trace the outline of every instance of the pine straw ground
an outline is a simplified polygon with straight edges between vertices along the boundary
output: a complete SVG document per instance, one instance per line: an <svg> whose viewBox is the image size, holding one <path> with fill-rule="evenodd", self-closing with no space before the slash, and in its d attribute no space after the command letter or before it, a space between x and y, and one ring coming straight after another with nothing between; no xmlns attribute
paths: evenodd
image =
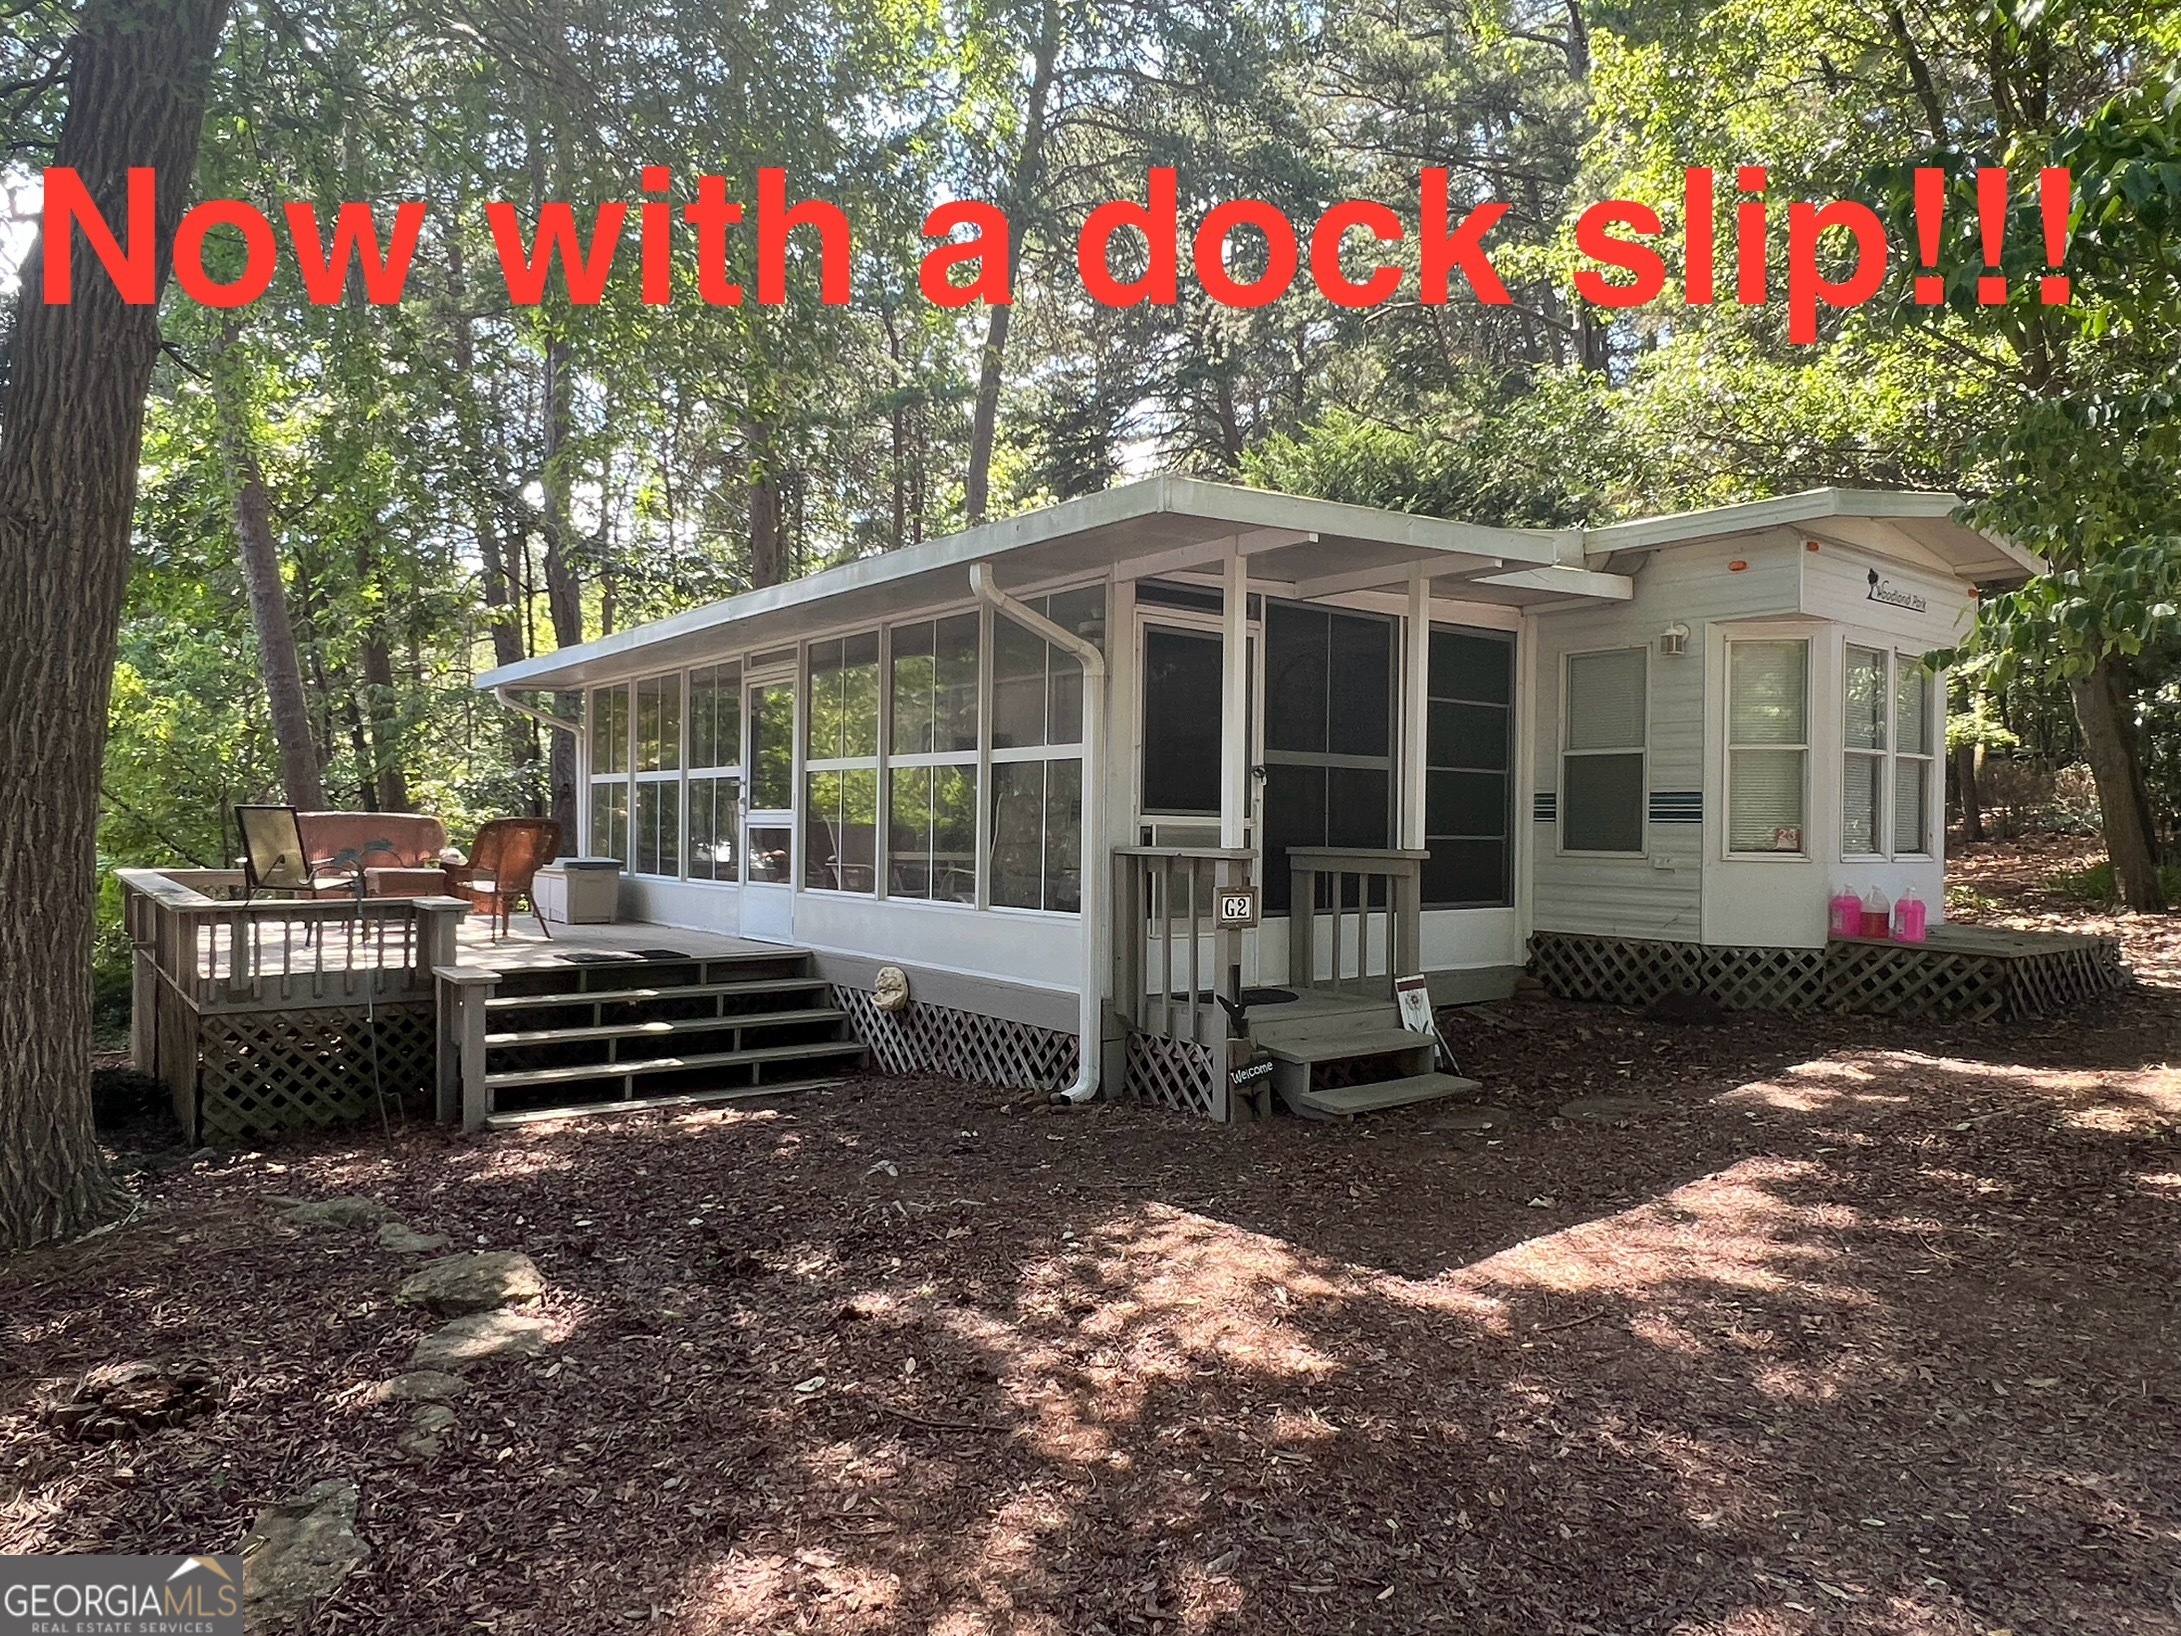
<svg viewBox="0 0 2181 1636"><path fill-rule="evenodd" d="M2070 1022L1964 1029L1749 1017L1713 1029L1650 1026L1614 1009L1531 1002L1464 1019L1456 1043L1514 1122L1497 1138L1445 1130L1443 1107L1356 1124L1217 1128L1130 1106L1052 1116L988 1090L874 1079L774 1108L576 1125L465 1143L429 1130L351 1133L159 1181L123 1230L0 1268L0 1551L232 1549L262 1504L330 1476L358 1481L371 1560L316 1618L323 1632L1007 1632L1940 1633L1963 1636L2181 1632L2181 1404L2174 1297L2181 1223L2181 990L2164 985L2115 997ZM419 1227L536 1256L559 1341L552 1362L481 1370L441 1458L418 1465L396 1451L403 1410L370 1399L429 1323L391 1303L404 1264L364 1233L277 1226L267 1194L379 1197ZM201 1356L222 1379L217 1413L131 1444L69 1445L33 1418L33 1394L101 1362ZM1558 1104L1588 1090L1648 1099L1625 1128L1559 1121Z"/></svg>

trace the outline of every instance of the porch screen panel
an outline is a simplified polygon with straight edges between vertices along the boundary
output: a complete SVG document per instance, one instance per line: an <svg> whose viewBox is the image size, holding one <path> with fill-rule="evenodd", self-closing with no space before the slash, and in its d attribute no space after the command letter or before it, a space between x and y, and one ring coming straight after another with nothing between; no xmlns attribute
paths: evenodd
<svg viewBox="0 0 2181 1636"><path fill-rule="evenodd" d="M1427 908L1499 907L1512 904L1511 848L1512 798L1511 788L1513 639L1504 633L1437 627L1429 633L1425 789L1425 843L1430 854L1422 869L1422 905Z"/></svg>
<svg viewBox="0 0 2181 1636"><path fill-rule="evenodd" d="M1215 817L1221 809L1223 642L1219 636L1153 625L1145 630L1141 776L1144 813Z"/></svg>
<svg viewBox="0 0 2181 1636"><path fill-rule="evenodd" d="M738 663L693 670L689 677L688 724L688 846L685 871L691 880L731 881L738 879L741 812L741 673Z"/></svg>
<svg viewBox="0 0 2181 1636"><path fill-rule="evenodd" d="M887 890L890 896L967 903L976 902L977 738L980 617L975 612L894 628L890 631L890 714L887 777Z"/></svg>
<svg viewBox="0 0 2181 1636"><path fill-rule="evenodd" d="M1561 846L1567 852L1640 853L1645 847L1646 649L1629 648L1571 655L1566 661L1560 808Z"/></svg>
<svg viewBox="0 0 2181 1636"><path fill-rule="evenodd" d="M1291 848L1325 846L1380 850L1391 843L1393 776L1392 744L1394 624L1385 617L1268 601L1264 611L1266 682L1263 900L1267 914L1289 913L1292 895Z"/></svg>
<svg viewBox="0 0 2181 1636"><path fill-rule="evenodd" d="M681 873L682 717L682 677L679 673L640 680L635 687L635 784L631 826L635 873L675 877Z"/></svg>
<svg viewBox="0 0 2181 1636"><path fill-rule="evenodd" d="M879 716L879 643L876 631L810 645L806 718L803 883L806 888L870 894L876 889Z"/></svg>
<svg viewBox="0 0 2181 1636"><path fill-rule="evenodd" d="M590 777L587 848L591 854L630 861L629 838L631 747L630 689L626 684L592 690L589 700L589 755Z"/></svg>
<svg viewBox="0 0 2181 1636"><path fill-rule="evenodd" d="M1727 646L1728 849L1732 852L1800 854L1804 848L1804 795L1806 783L1808 643L1801 640L1735 640Z"/></svg>
<svg viewBox="0 0 2181 1636"><path fill-rule="evenodd" d="M1076 656L1009 618L993 615L990 702L992 729L989 805L988 901L992 906L1074 913L1081 908L1083 666ZM1021 600L1044 618L1104 650L1105 587L1101 584Z"/></svg>

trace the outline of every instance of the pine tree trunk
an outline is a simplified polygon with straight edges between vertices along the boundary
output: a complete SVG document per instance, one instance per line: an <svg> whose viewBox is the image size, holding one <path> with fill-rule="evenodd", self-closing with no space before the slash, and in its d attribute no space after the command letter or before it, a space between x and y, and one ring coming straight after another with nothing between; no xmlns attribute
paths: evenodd
<svg viewBox="0 0 2181 1636"><path fill-rule="evenodd" d="M1008 283L1011 294L1019 271L1026 220L1042 187L1050 103L1062 41L1062 22L1058 0L1045 0L1038 38L1033 44L1033 75L1024 112L1023 136L1007 191L1008 245ZM990 309L986 339L981 351L965 486L965 518L972 526L984 521L988 505L989 475L1013 306L1001 304Z"/></svg>
<svg viewBox="0 0 2181 1636"><path fill-rule="evenodd" d="M548 343L544 366L544 401L543 476L545 546L544 557L548 610L558 649L578 645L584 639L581 578L569 552L573 525L570 504L572 477L566 447L572 427L572 362L565 342L556 337ZM549 752L550 816L560 825L565 845L572 849L576 832L576 748L572 734L553 730ZM554 714L572 720L581 706L580 696L569 691L554 695Z"/></svg>
<svg viewBox="0 0 2181 1636"><path fill-rule="evenodd" d="M232 394L222 382L214 385L219 438L230 487L238 544L258 646L261 677L266 689L287 802L307 810L325 808L326 798L271 519L270 502L260 463ZM224 371L224 361L215 363L216 377Z"/></svg>
<svg viewBox="0 0 2181 1636"><path fill-rule="evenodd" d="M2115 880L2125 905L2139 912L2163 912L2167 907L2157 870L2148 799L2127 694L2112 660L2102 658L2089 674L2070 682L2085 751L2098 791L2102 825Z"/></svg>
<svg viewBox="0 0 2181 1636"><path fill-rule="evenodd" d="M1964 742L1955 748L1953 755L1957 786L1962 810L1965 841L1975 843L1986 839L1977 774L1977 746L1971 742Z"/></svg>
<svg viewBox="0 0 2181 1636"><path fill-rule="evenodd" d="M0 650L0 1026L0 1252L80 1232L119 1206L94 1138L89 1095L91 954L97 882L95 840L107 709L126 582L144 403L160 342L155 306L126 306L78 239L72 304L44 303L36 245L23 262L6 396L0 403L0 603L10 627ZM173 232L191 191L211 63L227 11L226 0L87 0L70 56L69 103L54 163L77 169L110 224L126 223L126 167L155 167L160 279L168 272Z"/></svg>

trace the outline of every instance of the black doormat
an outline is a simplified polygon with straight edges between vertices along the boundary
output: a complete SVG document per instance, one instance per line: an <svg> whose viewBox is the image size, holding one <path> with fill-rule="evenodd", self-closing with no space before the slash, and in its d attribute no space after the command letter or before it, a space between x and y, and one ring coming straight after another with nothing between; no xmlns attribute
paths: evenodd
<svg viewBox="0 0 2181 1636"><path fill-rule="evenodd" d="M619 964L639 962L688 961L695 958L684 951L669 948L660 947L623 951L571 951L559 954L558 958L564 962L584 964Z"/></svg>

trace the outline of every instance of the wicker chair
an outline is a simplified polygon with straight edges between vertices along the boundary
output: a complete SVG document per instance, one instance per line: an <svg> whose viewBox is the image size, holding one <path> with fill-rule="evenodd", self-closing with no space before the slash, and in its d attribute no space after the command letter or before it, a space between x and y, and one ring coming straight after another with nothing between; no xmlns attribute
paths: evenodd
<svg viewBox="0 0 2181 1636"><path fill-rule="evenodd" d="M496 919L494 941L505 935L515 900L522 899L538 921L543 934L550 939L550 929L536 905L532 889L536 870L559 855L561 827L552 820L541 818L501 818L481 825L471 846L468 864L446 868L448 893L467 899L476 910Z"/></svg>

